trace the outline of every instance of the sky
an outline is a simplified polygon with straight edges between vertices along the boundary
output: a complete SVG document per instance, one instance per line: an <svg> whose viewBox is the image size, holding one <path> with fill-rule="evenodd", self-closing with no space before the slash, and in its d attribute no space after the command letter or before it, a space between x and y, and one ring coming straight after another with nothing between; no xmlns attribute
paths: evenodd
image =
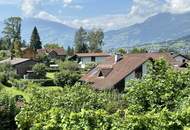
<svg viewBox="0 0 190 130"><path fill-rule="evenodd" d="M22 18L29 17L44 19L53 21L65 24L69 26L77 28L82 26L88 29L95 28L101 28L105 30L111 30L130 26L131 25L142 22L148 18L157 14L166 12L173 13L184 13L190 11L190 0L0 0L0 19L1 21L6 18L12 16L21 16Z"/></svg>

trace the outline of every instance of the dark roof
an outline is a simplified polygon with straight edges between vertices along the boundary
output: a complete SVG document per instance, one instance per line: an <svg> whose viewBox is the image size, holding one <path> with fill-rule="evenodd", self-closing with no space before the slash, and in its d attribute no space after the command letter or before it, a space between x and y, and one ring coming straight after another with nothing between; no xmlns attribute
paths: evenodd
<svg viewBox="0 0 190 130"><path fill-rule="evenodd" d="M14 59L9 58L8 59L1 61L0 60L0 64L7 63L13 65L13 66L18 64L23 63L27 61L30 61L32 59L22 58L12 58Z"/></svg>
<svg viewBox="0 0 190 130"><path fill-rule="evenodd" d="M179 56L181 56L188 60L190 60L190 58L187 56L180 54L178 54L173 57L175 58Z"/></svg>
<svg viewBox="0 0 190 130"><path fill-rule="evenodd" d="M115 62L115 58L113 57L108 57L105 62L99 65L87 74L80 79L83 81L85 81L91 83L93 88L101 90L104 89L110 89L120 81L126 77L130 74L141 65L145 63L146 61L155 59L154 60L162 58L166 59L170 64L174 64L175 61L174 60L172 56L168 53L145 53L141 54L128 54L124 56L123 57L121 60L116 63ZM102 70L103 76L105 73L105 76L100 78L98 75ZM109 71L104 72L106 69L106 67Z"/></svg>
<svg viewBox="0 0 190 130"><path fill-rule="evenodd" d="M104 53L76 53L75 55L79 57L93 57L91 56L98 57L109 57L111 55Z"/></svg>
<svg viewBox="0 0 190 130"><path fill-rule="evenodd" d="M57 55L63 56L61 55L66 55L64 49L65 48L58 48L56 49L39 49L37 50L38 54L47 54L48 52L48 54L54 51L55 53L56 51Z"/></svg>

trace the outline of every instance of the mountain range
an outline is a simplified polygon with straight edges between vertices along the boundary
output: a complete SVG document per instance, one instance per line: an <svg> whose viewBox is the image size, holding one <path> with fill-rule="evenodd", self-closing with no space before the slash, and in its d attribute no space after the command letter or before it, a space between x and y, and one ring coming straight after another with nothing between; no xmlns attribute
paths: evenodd
<svg viewBox="0 0 190 130"><path fill-rule="evenodd" d="M46 20L39 19L33 18L24 18L22 21L22 27L21 31L22 35L22 38L28 42L30 41L31 34L34 27L36 26L39 32L41 39L41 41L44 43L42 44L49 43L58 43L62 45L63 46L73 46L73 42L74 36L76 29L73 28L60 23L50 21ZM2 32L4 26L3 22L0 22L0 31Z"/></svg>
<svg viewBox="0 0 190 130"><path fill-rule="evenodd" d="M156 15L147 19L147 20L140 24L136 24L129 27L124 28L117 30L107 32L105 36L106 48L111 48L115 46L120 47L125 47L129 46L140 45L146 43L153 43L157 42L166 41L179 38L190 34L190 13L180 14L161 13L161 14Z"/></svg>
<svg viewBox="0 0 190 130"><path fill-rule="evenodd" d="M190 12L188 13L180 14L176 14L164 13L158 14L149 18L142 23L133 25L131 26L122 28L117 30L113 30L105 32L105 36L104 43L105 43L104 48L108 49L112 48L125 47L129 47L138 45L142 45L145 43L152 43L166 41L171 40L190 35ZM43 43L59 43L63 45L65 47L70 46L68 45L73 46L73 41L75 33L77 29L68 26L63 24L46 20L31 18L24 18L22 24L22 37L27 41L29 41L34 26L37 26L39 32ZM0 22L0 31L2 31L3 27L3 22ZM1 38L1 33L0 36Z"/></svg>

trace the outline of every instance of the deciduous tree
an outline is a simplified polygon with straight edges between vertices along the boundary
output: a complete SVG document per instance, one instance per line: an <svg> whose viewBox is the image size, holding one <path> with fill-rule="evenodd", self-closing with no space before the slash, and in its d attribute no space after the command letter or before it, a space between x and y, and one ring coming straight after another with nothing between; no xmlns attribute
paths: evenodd
<svg viewBox="0 0 190 130"><path fill-rule="evenodd" d="M75 42L75 51L78 53L84 53L88 52L87 37L87 32L82 28L84 27L80 27L80 29L76 32L75 37L74 44Z"/></svg>

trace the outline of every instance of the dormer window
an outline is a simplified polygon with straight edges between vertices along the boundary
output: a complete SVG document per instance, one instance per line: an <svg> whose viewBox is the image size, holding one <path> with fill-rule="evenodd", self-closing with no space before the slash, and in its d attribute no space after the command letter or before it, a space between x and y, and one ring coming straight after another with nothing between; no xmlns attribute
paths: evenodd
<svg viewBox="0 0 190 130"><path fill-rule="evenodd" d="M101 71L100 70L98 77L100 78L104 78L103 72Z"/></svg>
<svg viewBox="0 0 190 130"><path fill-rule="evenodd" d="M108 76L112 70L112 68L103 68L99 70L98 77L100 78L104 78Z"/></svg>

